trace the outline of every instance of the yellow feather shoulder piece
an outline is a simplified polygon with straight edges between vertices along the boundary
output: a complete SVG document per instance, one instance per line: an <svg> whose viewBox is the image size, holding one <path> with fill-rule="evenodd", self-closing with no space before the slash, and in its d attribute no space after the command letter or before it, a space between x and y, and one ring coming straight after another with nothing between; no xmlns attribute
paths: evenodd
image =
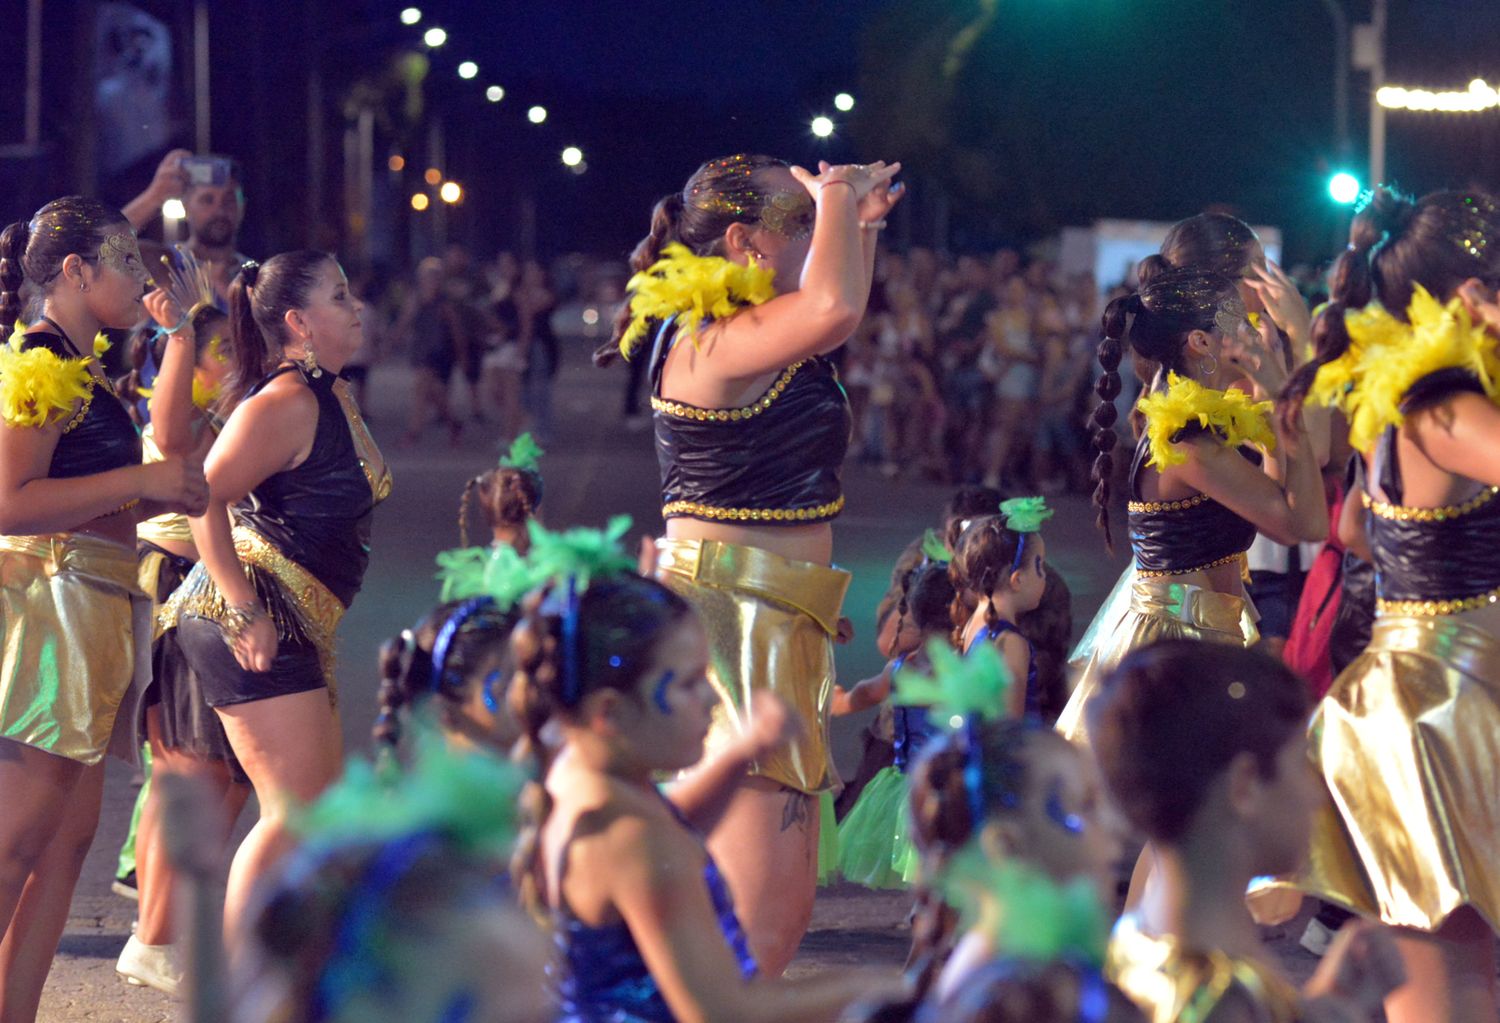
<svg viewBox="0 0 1500 1023"><path fill-rule="evenodd" d="M663 257L646 270L636 274L629 280L631 323L619 342L621 353L628 359L647 332L651 321L677 317L680 326L695 340L705 321L727 318L746 306L762 304L774 296L773 271L756 265L743 266L723 258L697 256L681 244L673 243L665 247Z"/></svg>
<svg viewBox="0 0 1500 1023"><path fill-rule="evenodd" d="M1320 367L1308 399L1339 408L1350 420L1350 442L1357 451L1368 451L1385 428L1405 422L1400 406L1413 385L1425 377L1444 369L1461 369L1473 375L1491 399L1500 400L1500 358L1495 337L1473 321L1459 298L1443 304L1417 284L1404 323L1377 302L1345 315L1351 345L1343 356Z"/></svg>
<svg viewBox="0 0 1500 1023"><path fill-rule="evenodd" d="M66 359L41 346L22 351L24 330L18 323L15 331L4 345L0 345L0 417L8 426L41 427L70 412L76 402L86 399L91 392L93 381L88 368L89 359Z"/></svg>
<svg viewBox="0 0 1500 1023"><path fill-rule="evenodd" d="M1143 396L1136 405L1146 418L1146 431L1150 453L1148 464L1159 469L1185 462L1187 456L1174 446L1172 439L1193 422L1212 431L1226 447L1236 448L1247 443L1270 451L1276 443L1270 420L1272 405L1270 401L1255 402L1249 395L1237 390L1221 391L1206 387L1191 379L1170 372L1167 389Z"/></svg>

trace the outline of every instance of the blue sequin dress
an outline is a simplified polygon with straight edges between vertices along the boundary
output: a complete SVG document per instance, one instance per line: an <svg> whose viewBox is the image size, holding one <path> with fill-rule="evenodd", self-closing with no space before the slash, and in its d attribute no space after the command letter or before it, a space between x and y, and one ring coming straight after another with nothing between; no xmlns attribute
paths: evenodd
<svg viewBox="0 0 1500 1023"><path fill-rule="evenodd" d="M971 652L981 643L994 641L1007 632L1014 632L1026 642L1028 653L1028 666L1026 682L1024 713L1029 717L1041 715L1040 694L1037 682L1037 665L1034 646L1029 639L1012 623L1004 619L999 619L993 625L988 624L974 636L965 651L966 655Z"/></svg>

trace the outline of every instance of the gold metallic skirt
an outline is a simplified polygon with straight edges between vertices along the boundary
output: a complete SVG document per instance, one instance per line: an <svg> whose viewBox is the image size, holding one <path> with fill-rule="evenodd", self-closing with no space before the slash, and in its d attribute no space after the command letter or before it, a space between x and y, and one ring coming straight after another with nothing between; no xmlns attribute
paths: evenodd
<svg viewBox="0 0 1500 1023"><path fill-rule="evenodd" d="M1453 617L1383 616L1377 619L1367 650L1339 675L1311 721L1312 753L1332 797L1316 817L1309 861L1294 886L1392 925L1432 931L1461 906L1469 905L1500 930L1500 638Z"/></svg>
<svg viewBox="0 0 1500 1023"><path fill-rule="evenodd" d="M107 750L132 760L138 753L138 728L132 717L135 701L127 694L142 690L149 664L149 601L137 586L137 559L133 549L85 533L63 533L31 536L0 536L0 643L0 737L87 764L98 764Z"/></svg>
<svg viewBox="0 0 1500 1023"><path fill-rule="evenodd" d="M827 790L836 783L828 748L828 707L835 679L833 642L850 574L842 570L781 557L760 549L711 540L658 539L657 578L695 607L707 632L711 653L709 677L720 697L707 747L710 752L749 725L751 693L764 688L774 692L803 717L806 735L755 766L752 772L807 794Z"/></svg>
<svg viewBox="0 0 1500 1023"><path fill-rule="evenodd" d="M1068 702L1055 726L1069 740L1087 744L1086 706L1096 693L1106 675L1132 650L1165 639L1191 638L1247 646L1259 639L1253 605L1244 598L1174 581L1171 577L1142 577L1131 568L1127 571L1075 649L1068 665L1076 681Z"/></svg>

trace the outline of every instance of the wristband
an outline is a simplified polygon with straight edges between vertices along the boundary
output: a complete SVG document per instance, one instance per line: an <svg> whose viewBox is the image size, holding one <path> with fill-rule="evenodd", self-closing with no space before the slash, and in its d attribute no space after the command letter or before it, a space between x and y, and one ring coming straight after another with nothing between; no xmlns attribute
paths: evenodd
<svg viewBox="0 0 1500 1023"><path fill-rule="evenodd" d="M844 179L833 179L819 183L819 194L821 195L824 189L831 185L839 184L849 186L853 192L856 189L852 182Z"/></svg>
<svg viewBox="0 0 1500 1023"><path fill-rule="evenodd" d="M165 336L171 337L176 335L191 324L192 315L186 315L174 326L164 330Z"/></svg>

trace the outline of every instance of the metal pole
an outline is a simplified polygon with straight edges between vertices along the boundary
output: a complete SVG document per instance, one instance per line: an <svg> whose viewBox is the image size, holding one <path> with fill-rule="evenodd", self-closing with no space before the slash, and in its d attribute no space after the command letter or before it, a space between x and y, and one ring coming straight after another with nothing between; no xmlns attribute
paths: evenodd
<svg viewBox="0 0 1500 1023"><path fill-rule="evenodd" d="M1370 178L1372 186L1382 183L1385 178L1386 133L1385 110L1376 100L1377 91L1384 85L1385 61L1385 37L1387 22L1387 0L1373 0L1371 23L1374 43L1373 62L1370 71Z"/></svg>
<svg viewBox="0 0 1500 1023"><path fill-rule="evenodd" d="M1350 142L1349 134L1348 92L1350 29L1347 15L1339 0L1322 0L1333 23L1334 49L1334 70L1333 93L1335 136L1338 156L1341 161L1349 157Z"/></svg>
<svg viewBox="0 0 1500 1023"><path fill-rule="evenodd" d="M194 7L193 32L195 145L198 153L208 153L212 151L211 138L210 72L209 49L209 19L208 6L205 0L196 0Z"/></svg>
<svg viewBox="0 0 1500 1023"><path fill-rule="evenodd" d="M44 0L29 0L27 13L26 34L26 74L24 119L25 131L25 145L33 150L40 145L42 8Z"/></svg>

